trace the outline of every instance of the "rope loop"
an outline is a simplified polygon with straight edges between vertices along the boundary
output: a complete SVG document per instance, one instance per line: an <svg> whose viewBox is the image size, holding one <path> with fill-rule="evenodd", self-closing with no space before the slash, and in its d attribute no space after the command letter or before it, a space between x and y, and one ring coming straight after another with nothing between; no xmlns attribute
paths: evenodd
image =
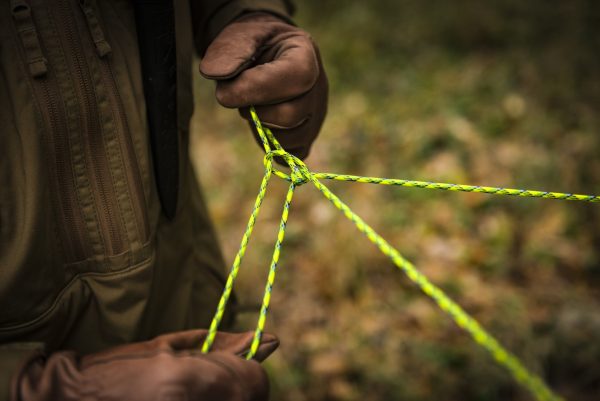
<svg viewBox="0 0 600 401"><path fill-rule="evenodd" d="M299 186L312 180L312 174L304 162L294 155L289 153L282 149L275 149L269 151L265 154L263 162L266 168L271 170L275 175L294 184L295 186ZM273 166L273 157L279 157L286 162L291 171L289 174L282 171Z"/></svg>

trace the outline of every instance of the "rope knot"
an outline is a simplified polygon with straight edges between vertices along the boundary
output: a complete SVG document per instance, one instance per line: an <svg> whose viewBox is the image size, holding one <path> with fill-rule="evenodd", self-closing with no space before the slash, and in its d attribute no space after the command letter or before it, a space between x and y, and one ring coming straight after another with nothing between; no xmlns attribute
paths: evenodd
<svg viewBox="0 0 600 401"><path fill-rule="evenodd" d="M312 180L312 174L306 165L298 158L282 149L275 149L265 153L264 162L265 168L273 172L277 176L293 183L294 185L299 186ZM286 173L273 166L273 157L279 157L286 162L291 171L289 174Z"/></svg>

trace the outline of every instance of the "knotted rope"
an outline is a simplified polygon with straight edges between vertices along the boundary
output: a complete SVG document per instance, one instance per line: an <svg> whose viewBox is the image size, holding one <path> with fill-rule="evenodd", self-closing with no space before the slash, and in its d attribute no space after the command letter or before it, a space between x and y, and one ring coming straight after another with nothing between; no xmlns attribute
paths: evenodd
<svg viewBox="0 0 600 401"><path fill-rule="evenodd" d="M474 341L487 350L498 364L506 368L516 380L527 389L540 401L559 401L564 400L552 391L539 376L529 371L516 356L507 350L472 317L435 285L409 261L376 232L323 184L318 180L325 179L422 188L516 196L592 202L600 202L600 196L466 185L347 175L327 173L312 173L301 160L284 150L268 128L263 127L254 109L251 107L251 116L266 153L263 160L265 171L255 203L238 251L235 258L208 334L202 347L202 352L208 352L212 345L235 281L266 192L269 180L274 175L290 182L285 201L256 329L247 359L252 359L257 352L264 329L286 227L290 206L296 187L310 182L373 243L413 282L464 330L470 334ZM290 168L289 174L278 169L273 162L274 156L284 160Z"/></svg>

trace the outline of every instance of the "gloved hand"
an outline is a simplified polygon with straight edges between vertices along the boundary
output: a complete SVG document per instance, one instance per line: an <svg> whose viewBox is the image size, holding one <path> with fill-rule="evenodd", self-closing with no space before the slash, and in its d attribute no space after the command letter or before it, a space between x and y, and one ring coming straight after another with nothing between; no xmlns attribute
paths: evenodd
<svg viewBox="0 0 600 401"><path fill-rule="evenodd" d="M31 358L12 379L12 401L70 401L91 400L114 401L189 401L200 400L204 401L219 400L227 401L240 400L249 401L268 400L268 381L264 371L258 362L245 360L240 357L248 351L253 337L252 332L238 334L218 333L211 352L207 354L200 353L200 348L206 335L206 330L194 330L158 336L153 340L121 346L80 358L72 352L57 352L46 358L40 355ZM255 358L263 360L278 347L276 336L265 334Z"/></svg>
<svg viewBox="0 0 600 401"><path fill-rule="evenodd" d="M285 149L300 158L308 156L311 145L318 133L325 117L327 106L328 85L318 49L308 33L272 15L265 13L252 13L241 17L225 27L209 46L200 64L200 71L204 77L217 81L216 98L221 105L231 108L239 108L241 116L250 121L249 106L255 106L258 114L265 126L269 127Z"/></svg>

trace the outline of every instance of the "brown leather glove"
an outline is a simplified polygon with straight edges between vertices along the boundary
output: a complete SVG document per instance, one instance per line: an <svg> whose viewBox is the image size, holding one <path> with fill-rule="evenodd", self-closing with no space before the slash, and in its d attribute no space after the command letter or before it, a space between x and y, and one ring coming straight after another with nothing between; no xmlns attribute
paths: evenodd
<svg viewBox="0 0 600 401"><path fill-rule="evenodd" d="M216 98L221 105L231 108L239 108L242 116L250 121L249 106L255 106L258 114L264 124L269 127L286 150L301 158L305 158L322 125L327 109L328 84L317 46L306 32L272 15L265 13L253 13L241 17L225 27L208 48L200 65L200 71L204 77L217 81Z"/></svg>
<svg viewBox="0 0 600 401"><path fill-rule="evenodd" d="M12 401L67 401L84 400L121 401L155 401L268 400L268 381L264 371L258 362L246 360L240 357L248 352L253 336L252 332L238 334L218 333L211 352L207 354L200 353L200 348L206 335L206 330L195 330L164 335L149 341L120 346L102 352L79 358L72 352L57 352L47 358L42 355L33 356L13 378L12 387ZM278 340L274 335L264 334L256 359L263 360L278 347Z"/></svg>

